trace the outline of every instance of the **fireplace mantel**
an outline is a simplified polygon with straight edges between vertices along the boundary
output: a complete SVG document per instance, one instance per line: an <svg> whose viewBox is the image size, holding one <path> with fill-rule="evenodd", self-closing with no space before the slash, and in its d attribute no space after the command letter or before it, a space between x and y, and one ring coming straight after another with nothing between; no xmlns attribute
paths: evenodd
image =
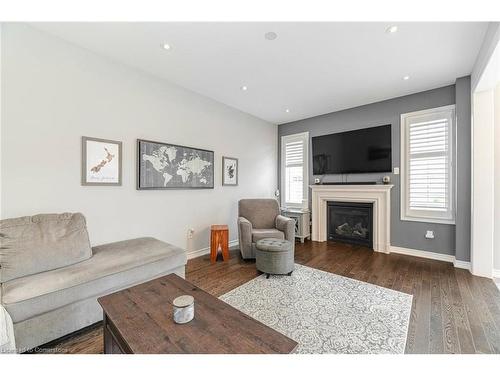
<svg viewBox="0 0 500 375"><path fill-rule="evenodd" d="M327 240L327 201L350 202L369 202L373 203L373 247L375 251L389 253L390 251L390 191L394 185L311 185L312 195L312 240L322 242Z"/></svg>

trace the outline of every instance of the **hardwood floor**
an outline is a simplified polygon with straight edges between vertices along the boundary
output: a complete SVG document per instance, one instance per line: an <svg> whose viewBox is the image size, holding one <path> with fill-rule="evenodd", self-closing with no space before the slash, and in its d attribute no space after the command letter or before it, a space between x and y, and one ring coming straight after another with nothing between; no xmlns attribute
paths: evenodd
<svg viewBox="0 0 500 375"><path fill-rule="evenodd" d="M296 243L295 262L301 264L414 295L406 349L406 353L500 353L500 293L492 280L473 276L466 270L454 268L451 263L437 261L397 254L381 254L365 248L337 243L317 243L308 241L304 244ZM243 261L237 250L232 250L230 261L210 264L210 256L207 255L187 261L186 279L212 294L219 296L257 276L254 261ZM60 353L102 353L102 327L98 324L40 348L44 351Z"/></svg>

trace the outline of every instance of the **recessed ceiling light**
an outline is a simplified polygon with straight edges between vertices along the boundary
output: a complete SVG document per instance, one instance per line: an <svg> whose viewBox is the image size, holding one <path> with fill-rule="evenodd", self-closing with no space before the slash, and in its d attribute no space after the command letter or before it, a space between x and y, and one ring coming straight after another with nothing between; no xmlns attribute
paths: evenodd
<svg viewBox="0 0 500 375"><path fill-rule="evenodd" d="M411 78L409 77L411 76L407 75L403 77L403 80L408 80Z"/></svg>
<svg viewBox="0 0 500 375"><path fill-rule="evenodd" d="M247 91L248 87L244 85L245 86L241 86L240 89L243 91Z"/></svg>
<svg viewBox="0 0 500 375"><path fill-rule="evenodd" d="M397 32L398 28L396 25L392 25L394 26L391 26L386 29L386 33L393 33Z"/></svg>
<svg viewBox="0 0 500 375"><path fill-rule="evenodd" d="M290 109L286 108L288 109L285 109L286 114L287 113L290 113Z"/></svg>
<svg viewBox="0 0 500 375"><path fill-rule="evenodd" d="M277 33L273 32L266 32L264 36L266 40L275 40L277 37L278 36Z"/></svg>
<svg viewBox="0 0 500 375"><path fill-rule="evenodd" d="M166 50L170 50L171 48L170 44L166 43L165 43L161 46Z"/></svg>

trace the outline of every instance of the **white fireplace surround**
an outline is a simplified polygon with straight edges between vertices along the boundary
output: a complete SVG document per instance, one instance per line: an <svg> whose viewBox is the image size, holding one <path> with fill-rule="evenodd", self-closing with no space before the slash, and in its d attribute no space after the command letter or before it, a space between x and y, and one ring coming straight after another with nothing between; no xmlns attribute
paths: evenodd
<svg viewBox="0 0 500 375"><path fill-rule="evenodd" d="M322 242L327 241L327 205L328 201L344 202L360 202L373 203L373 246L374 250L379 252L390 253L390 211L391 207L390 194L393 185L311 185L312 195L312 240Z"/></svg>

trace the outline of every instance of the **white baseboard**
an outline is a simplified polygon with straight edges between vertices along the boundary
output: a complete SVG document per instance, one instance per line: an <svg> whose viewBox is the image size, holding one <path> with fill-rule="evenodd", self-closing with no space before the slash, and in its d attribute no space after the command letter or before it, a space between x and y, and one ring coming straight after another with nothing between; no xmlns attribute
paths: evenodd
<svg viewBox="0 0 500 375"><path fill-rule="evenodd" d="M391 246L390 249L391 253L396 253L413 256L430 259L438 260L447 262L454 263L455 259L454 255L442 254L421 250L399 247L395 246Z"/></svg>
<svg viewBox="0 0 500 375"><path fill-rule="evenodd" d="M400 247L394 246L390 246L391 252L413 256L430 259L448 262L453 263L454 267L468 270L471 271L471 263L469 262L458 260L452 255L435 253L433 252L414 249Z"/></svg>
<svg viewBox="0 0 500 375"><path fill-rule="evenodd" d="M453 263L456 268L467 269L465 270L471 271L471 263L466 261L462 261L455 259Z"/></svg>
<svg viewBox="0 0 500 375"><path fill-rule="evenodd" d="M500 280L500 269L493 269L493 278L499 278Z"/></svg>
<svg viewBox="0 0 500 375"><path fill-rule="evenodd" d="M210 253L210 247L206 247L201 249L191 251L187 253L187 256L188 260L191 259L199 257ZM229 247L238 246L238 240L231 240L233 241L229 241Z"/></svg>

